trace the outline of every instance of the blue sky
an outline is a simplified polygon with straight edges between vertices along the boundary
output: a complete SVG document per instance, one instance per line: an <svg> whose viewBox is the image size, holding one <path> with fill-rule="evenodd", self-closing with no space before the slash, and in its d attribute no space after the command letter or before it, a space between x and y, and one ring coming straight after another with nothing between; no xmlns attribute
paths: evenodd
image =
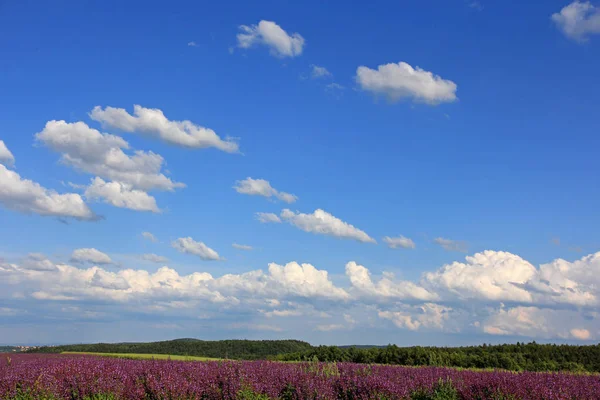
<svg viewBox="0 0 600 400"><path fill-rule="evenodd" d="M599 214L597 107L600 101L600 2L511 2L430 1L351 4L334 2L101 2L5 2L0 5L0 141L0 335L5 343L42 343L163 339L176 337L223 338L296 338L318 343L458 344L517 340L592 341L600 337L598 316L600 259ZM274 213L281 223L260 223L256 213Z"/></svg>

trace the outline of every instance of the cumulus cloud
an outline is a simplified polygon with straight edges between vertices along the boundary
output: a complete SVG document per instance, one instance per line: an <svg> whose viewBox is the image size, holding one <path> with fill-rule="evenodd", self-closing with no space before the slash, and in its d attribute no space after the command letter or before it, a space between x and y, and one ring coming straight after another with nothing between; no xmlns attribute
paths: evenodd
<svg viewBox="0 0 600 400"><path fill-rule="evenodd" d="M349 295L342 289L335 286L328 277L327 271L319 270L309 264L290 263L284 265L270 264L267 273L260 270L239 274L229 274L216 278L205 272L197 272L187 275L181 275L176 271L168 267L161 267L154 274L144 270L122 269L117 272L111 272L97 266L85 269L63 264L56 264L54 269L30 271L21 265L11 264L0 264L1 285L13 284L28 292L26 296L49 301L97 299L121 302L140 301L148 302L148 310L162 311L195 305L194 301L201 301L238 306L244 303L256 305L274 306L287 299L293 300L304 299L308 300L321 299L333 301L346 301ZM273 316L285 314L273 312Z"/></svg>
<svg viewBox="0 0 600 400"><path fill-rule="evenodd" d="M50 216L68 218L74 218L80 220L96 220L98 218L88 207L80 195L73 193L60 194L53 190L45 188L39 184L30 180L22 179L18 173L7 169L4 165L0 164L0 203L7 208L19 212L27 214L37 214L43 216Z"/></svg>
<svg viewBox="0 0 600 400"><path fill-rule="evenodd" d="M483 332L493 335L509 335L531 337L536 337L548 339L558 338L565 339L588 340L592 338L592 335L588 329L582 327L582 325L589 325L581 313L570 310L565 310L545 309L532 306L526 307L520 306L508 309L501 308L483 322L482 326Z"/></svg>
<svg viewBox="0 0 600 400"><path fill-rule="evenodd" d="M456 94L457 86L453 81L443 79L439 76L418 67L414 68L410 65L404 62L400 62L396 64L392 63L378 66L377 70L364 66L358 66L356 73L356 81L362 89L373 93L386 96L391 101L395 101L403 99L411 99L417 102L421 102L433 105L445 102L452 102L457 100Z"/></svg>
<svg viewBox="0 0 600 400"><path fill-rule="evenodd" d="M416 246L413 240L404 236L400 235L399 237L391 237L387 236L383 238L383 240L388 246L389 247L394 249L399 248L410 249L414 249Z"/></svg>
<svg viewBox="0 0 600 400"><path fill-rule="evenodd" d="M295 195L288 193L279 191L272 187L269 181L262 179L254 179L250 177L237 181L233 188L239 193L244 194L262 196L268 198L274 197L287 203L292 203L299 199Z"/></svg>
<svg viewBox="0 0 600 400"><path fill-rule="evenodd" d="M257 212L255 215L257 220L262 223L280 223L282 222L280 218L276 214L272 213Z"/></svg>
<svg viewBox="0 0 600 400"><path fill-rule="evenodd" d="M410 308L408 307L402 311L379 311L377 316L392 321L397 327L414 331L425 329L439 330L442 331L446 322L449 318L452 308L433 303L426 303L422 305Z"/></svg>
<svg viewBox="0 0 600 400"><path fill-rule="evenodd" d="M467 251L467 244L463 241L458 241L440 237L434 239L434 243L439 245L443 248L448 251L465 252Z"/></svg>
<svg viewBox="0 0 600 400"><path fill-rule="evenodd" d="M8 149L3 140L0 140L0 164L3 164L8 167L12 167L14 164L15 160L14 156L10 150Z"/></svg>
<svg viewBox="0 0 600 400"><path fill-rule="evenodd" d="M147 211L157 213L161 211L157 206L155 198L144 191L135 189L129 184L118 182L107 182L97 176L86 189L84 195L89 200L101 200L116 207L129 209L137 211Z"/></svg>
<svg viewBox="0 0 600 400"><path fill-rule="evenodd" d="M457 262L447 265L435 272L427 273L423 276L425 280L435 291L447 291L459 299L481 299L501 301L532 302L532 294L522 286L535 277L537 272L534 266L517 255L506 252L485 251L466 258L466 263Z"/></svg>
<svg viewBox="0 0 600 400"><path fill-rule="evenodd" d="M346 264L346 284L333 282L328 272L306 263L269 264L267 271L258 270L215 277L205 271L183 275L168 267L163 267L154 272L124 268L114 273L100 267L78 268L60 263L54 263L41 254L32 253L15 264L0 261L0 298L28 301L35 299L46 302L47 308L55 301L83 302L100 300L105 305L113 301L122 309L145 313L163 313L172 317L179 315L207 318L238 318L241 313L277 323L286 317L286 324L300 323L313 327L343 324L348 330L373 321L373 317L388 320L397 328L418 331L467 332L494 335L513 335L544 339L596 340L600 327L598 315L600 288L600 252L572 261L558 259L536 267L519 256L506 252L487 251L466 257L465 261L448 264L435 271L423 274L419 282L398 280L385 271L381 278L375 279L367 268L354 262ZM321 318L337 317L324 325Z"/></svg>
<svg viewBox="0 0 600 400"><path fill-rule="evenodd" d="M20 265L23 269L33 271L52 271L56 270L55 264L48 259L47 259L45 255L40 253L29 253L26 258L21 261Z"/></svg>
<svg viewBox="0 0 600 400"><path fill-rule="evenodd" d="M315 79L322 78L332 77L332 74L324 67L312 64L311 67L311 78Z"/></svg>
<svg viewBox="0 0 600 400"><path fill-rule="evenodd" d="M91 279L90 284L94 287L112 290L123 291L129 289L130 285L124 277L117 274L100 269L96 269Z"/></svg>
<svg viewBox="0 0 600 400"><path fill-rule="evenodd" d="M163 264L169 262L168 258L151 253L147 253L149 254L143 254L142 257L144 260L156 263L161 263Z"/></svg>
<svg viewBox="0 0 600 400"><path fill-rule="evenodd" d="M283 266L273 263L269 264L269 273L276 281L281 283L287 290L301 296L308 297L315 295L323 295L326 297L338 298L343 299L348 298L346 291L340 288L335 287L333 283L329 280L327 271L317 269L312 265L307 263L299 264L294 261Z"/></svg>
<svg viewBox="0 0 600 400"><path fill-rule="evenodd" d="M600 286L600 253L596 253L581 258L581 259L571 262L561 259L556 259L549 263L541 265L535 279L530 280L524 287L526 289L534 292L540 301L562 304L568 304L580 306L595 306L599 304L599 296L598 289Z"/></svg>
<svg viewBox="0 0 600 400"><path fill-rule="evenodd" d="M152 242L158 242L158 239L150 232L144 231L146 232L142 232L142 234L141 234L143 238Z"/></svg>
<svg viewBox="0 0 600 400"><path fill-rule="evenodd" d="M352 261L346 264L346 275L350 280L352 287L358 296L367 296L372 298L385 300L390 299L398 300L403 299L413 299L425 301L435 300L437 295L414 283L409 281L394 281L389 275L385 276L376 283L372 281L370 272L367 268Z"/></svg>
<svg viewBox="0 0 600 400"><path fill-rule="evenodd" d="M346 239L350 239L365 243L376 243L375 239L372 238L363 231L349 224L321 209L317 209L311 214L306 214L292 211L288 209L285 209L280 213L281 219L289 223L306 232L331 236Z"/></svg>
<svg viewBox="0 0 600 400"><path fill-rule="evenodd" d="M249 251L253 250L253 247L248 245L238 244L233 242L232 247L241 250Z"/></svg>
<svg viewBox="0 0 600 400"><path fill-rule="evenodd" d="M600 34L600 8L597 8L588 1L575 1L561 9L560 13L555 13L550 17L556 25L567 37L580 42L586 42L592 34Z"/></svg>
<svg viewBox="0 0 600 400"><path fill-rule="evenodd" d="M172 242L172 247L180 252L194 255L204 260L219 260L221 259L218 253L214 250L205 245L203 242L198 242L189 237L179 238Z"/></svg>
<svg viewBox="0 0 600 400"><path fill-rule="evenodd" d="M81 248L73 251L71 258L71 262L83 263L87 262L100 265L107 264L111 264L112 262L111 258L106 254L94 248Z"/></svg>
<svg viewBox="0 0 600 400"><path fill-rule="evenodd" d="M271 55L278 57L294 57L298 56L302 53L305 42L304 38L298 33L289 34L273 21L261 20L258 24L249 26L243 25L239 26L240 32L237 36L238 47L246 49L258 45L263 45L268 47Z"/></svg>
<svg viewBox="0 0 600 400"><path fill-rule="evenodd" d="M151 190L166 190L171 191L177 188L186 187L181 183L174 182L161 172L164 160L161 156L152 152L135 151L133 155L127 155L122 149L129 150L129 144L122 138L111 134L103 133L89 127L83 122L70 123L52 120L48 122L43 130L36 134L36 140L57 152L61 153L61 162L78 170L104 178L128 184L133 188L146 191Z"/></svg>
<svg viewBox="0 0 600 400"><path fill-rule="evenodd" d="M233 153L239 151L238 144L231 139L223 140L211 129L197 125L188 120L178 121L169 120L160 109L145 108L139 105L134 105L133 116L124 109L107 106L103 109L99 106L94 107L90 114L91 118L99 122L104 126L118 129L125 132L138 133L157 138L174 145L190 148L204 148L213 147L226 152Z"/></svg>

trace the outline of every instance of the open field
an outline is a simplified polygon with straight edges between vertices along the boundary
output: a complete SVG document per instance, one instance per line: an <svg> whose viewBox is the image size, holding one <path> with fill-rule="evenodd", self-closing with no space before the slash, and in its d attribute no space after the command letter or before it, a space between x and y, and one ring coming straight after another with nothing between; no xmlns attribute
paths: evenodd
<svg viewBox="0 0 600 400"><path fill-rule="evenodd" d="M83 355L88 355L108 357L128 359L151 359L162 360L185 361L217 361L221 359L215 358L206 357L186 356L179 355L157 354L147 354L125 353L111 353L89 352L63 352L60 354Z"/></svg>
<svg viewBox="0 0 600 400"><path fill-rule="evenodd" d="M0 365L0 399L7 400L142 400L153 399L160 400L361 400L590 400L599 398L600 378L596 375L583 375L564 373L504 372L500 371L482 372L431 367L411 368L397 366L344 363L285 363L265 361L221 361L193 362L120 359L113 357L98 357L80 354L17 354L3 356Z"/></svg>

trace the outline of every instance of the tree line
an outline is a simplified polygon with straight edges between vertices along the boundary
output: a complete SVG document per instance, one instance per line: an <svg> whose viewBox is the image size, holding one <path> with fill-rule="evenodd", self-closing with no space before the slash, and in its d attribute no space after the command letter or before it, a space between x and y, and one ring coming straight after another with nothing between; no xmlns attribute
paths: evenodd
<svg viewBox="0 0 600 400"><path fill-rule="evenodd" d="M489 345L462 347L399 347L395 345L390 345L383 347L359 348L355 347L321 346L298 352L279 355L271 358L280 361L309 361L371 363L403 365L410 366L435 366L473 368L485 368L502 369L514 371L562 371L585 372L600 372L600 345L583 346L529 343L521 343L515 344Z"/></svg>
<svg viewBox="0 0 600 400"><path fill-rule="evenodd" d="M194 339L178 339L174 340L145 343L112 343L80 344L40 347L29 352L58 353L67 351L74 352L125 353L150 354L162 354L231 359L239 359L248 360L263 359L284 353L297 353L313 348L309 343L296 340L236 340L206 341Z"/></svg>

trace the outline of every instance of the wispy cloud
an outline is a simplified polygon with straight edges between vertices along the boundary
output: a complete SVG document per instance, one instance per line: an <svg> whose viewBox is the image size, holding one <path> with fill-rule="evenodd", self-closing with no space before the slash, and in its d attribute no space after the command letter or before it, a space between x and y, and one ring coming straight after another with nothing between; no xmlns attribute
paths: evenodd
<svg viewBox="0 0 600 400"><path fill-rule="evenodd" d="M463 241L452 240L445 238L439 237L434 239L434 243L439 245L443 248L448 251L465 252L467 251L467 243Z"/></svg>

